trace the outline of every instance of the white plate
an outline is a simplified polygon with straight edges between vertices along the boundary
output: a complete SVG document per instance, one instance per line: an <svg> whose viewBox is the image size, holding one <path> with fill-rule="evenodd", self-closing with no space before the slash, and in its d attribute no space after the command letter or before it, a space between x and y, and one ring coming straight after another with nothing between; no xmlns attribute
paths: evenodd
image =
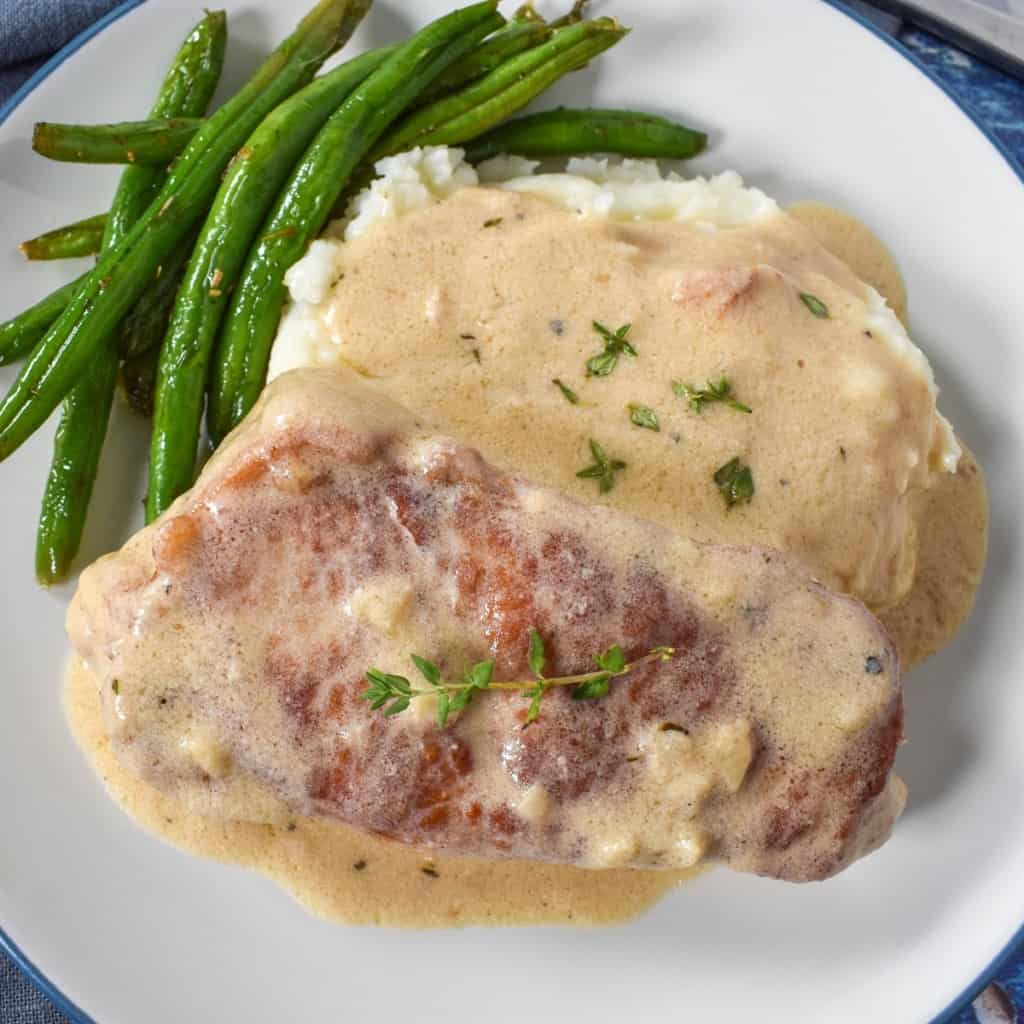
<svg viewBox="0 0 1024 1024"><path fill-rule="evenodd" d="M933 82L862 26L819 0L646 0L644 4L604 1L597 10L622 14L636 30L610 57L561 85L547 100L650 108L712 126L714 143L700 169L734 168L784 201L811 196L843 206L871 224L896 250L909 281L914 335L930 355L943 388L942 405L988 471L993 503L992 558L974 619L951 647L908 680L909 739L898 766L911 788L911 806L887 847L832 882L800 887L717 871L680 890L640 921L610 930L524 929L411 933L338 927L310 918L273 884L253 874L191 858L139 831L106 797L68 735L61 713L62 618L70 588L45 593L32 583L33 533L51 440L45 431L1 468L0 777L6 782L0 863L0 921L11 939L71 1001L101 1022L384 1020L442 1021L675 1020L925 1021L944 1011L1002 950L1021 922L1024 905L1024 766L1024 654L1020 642L1024 369L1022 365L1024 189L1002 155ZM196 0L151 0L95 35L26 97L0 128L0 316L10 315L72 273L66 266L25 267L12 244L45 228L106 208L116 172L48 163L28 149L34 120L128 120L145 110L176 44L200 12ZM130 454L142 462L142 433L122 415L106 456L85 547L93 555L140 524L141 477L124 470ZM231 37L226 85L234 89L306 4L229 0ZM450 5L450 0L380 0L355 46L388 41Z"/></svg>

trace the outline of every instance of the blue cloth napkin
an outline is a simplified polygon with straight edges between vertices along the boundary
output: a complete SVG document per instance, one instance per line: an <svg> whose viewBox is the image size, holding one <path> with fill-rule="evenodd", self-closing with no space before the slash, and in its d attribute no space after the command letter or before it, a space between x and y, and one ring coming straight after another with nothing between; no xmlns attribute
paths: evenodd
<svg viewBox="0 0 1024 1024"><path fill-rule="evenodd" d="M1008 148L1024 167L1024 85L923 32L905 30L889 15L875 14L877 26L894 35L932 71ZM119 4L121 0L0 0L0 106L56 50ZM1016 1005L1024 1018L1024 947L1020 947L971 1006L955 1017L953 1024L1007 1024L1018 1021ZM23 976L11 960L0 951L0 1024L68 1024L67 1019ZM870 4L852 0L861 13L868 13Z"/></svg>
<svg viewBox="0 0 1024 1024"><path fill-rule="evenodd" d="M120 0L0 0L0 104L6 101L46 58L119 4Z"/></svg>

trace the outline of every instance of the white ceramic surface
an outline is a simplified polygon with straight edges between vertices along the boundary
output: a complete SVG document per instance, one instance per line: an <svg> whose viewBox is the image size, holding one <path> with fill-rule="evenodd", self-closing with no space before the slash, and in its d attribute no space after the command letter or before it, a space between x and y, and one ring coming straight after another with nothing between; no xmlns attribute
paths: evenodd
<svg viewBox="0 0 1024 1024"><path fill-rule="evenodd" d="M636 923L608 930L477 930L419 933L344 928L313 919L262 877L189 857L143 833L108 800L70 738L61 713L62 618L71 587L44 592L31 581L34 525L49 456L50 430L45 430L0 468L0 779L0 926L66 995L102 1024L198 1021L371 1021L660 1020L924 1021L941 1011L997 954L1024 918L1024 765L1024 651L1020 642L1024 411L1024 290L1020 286L1024 192L1015 174L973 124L916 68L861 26L819 0L597 0L597 11L620 14L636 32L607 58L558 87L547 100L649 108L711 127L713 144L699 169L733 168L784 201L812 197L847 207L876 229L900 256L910 289L913 333L933 361L943 391L941 404L988 471L993 501L992 556L975 617L953 646L908 679L908 741L898 764L912 791L910 808L887 847L832 882L800 887L716 871L678 892ZM116 171L47 163L28 148L32 122L116 120L141 116L178 41L200 12L198 1L150 0L100 33L35 89L0 129L0 319L13 313L79 269L23 264L13 244L43 229L106 208ZM126 414L117 416L84 546L90 557L125 538L141 520L143 434ZM306 4L229 0L231 39L225 85L235 88ZM448 0L380 0L352 46L386 42L448 6Z"/></svg>

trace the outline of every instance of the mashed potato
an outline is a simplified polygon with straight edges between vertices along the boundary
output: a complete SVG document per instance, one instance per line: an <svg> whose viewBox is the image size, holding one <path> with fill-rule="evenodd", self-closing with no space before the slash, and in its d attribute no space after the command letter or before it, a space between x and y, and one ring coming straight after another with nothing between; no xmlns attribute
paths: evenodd
<svg viewBox="0 0 1024 1024"><path fill-rule="evenodd" d="M271 377L297 366L346 364L419 413L430 426L469 439L491 459L589 501L605 501L698 538L777 547L799 556L820 578L881 610L898 605L911 590L917 565L919 496L956 468L961 450L936 405L937 391L929 363L881 295L819 244L807 227L733 172L687 181L646 161L570 160L565 173L535 173L537 164L518 158L498 158L473 169L458 150L438 146L382 160L375 180L286 276L292 300L273 349ZM605 345L593 322L617 329L626 324L637 355L621 354L609 375L587 375L587 361ZM750 502L728 506L714 480L715 472L735 457L751 469L755 492ZM718 402L696 408L679 395L684 384L700 388L724 375L750 415ZM625 465L606 494L577 473L592 462L590 439Z"/></svg>

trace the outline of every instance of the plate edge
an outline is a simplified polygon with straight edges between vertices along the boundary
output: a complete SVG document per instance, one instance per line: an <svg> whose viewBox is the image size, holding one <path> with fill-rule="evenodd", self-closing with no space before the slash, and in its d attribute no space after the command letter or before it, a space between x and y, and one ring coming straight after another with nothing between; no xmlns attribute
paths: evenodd
<svg viewBox="0 0 1024 1024"><path fill-rule="evenodd" d="M964 102L908 48L857 11L849 7L841 0L823 0L827 5L858 24L911 64L947 97L1001 155L1011 170L1024 186L1024 167L1001 138L985 125L973 109ZM1024 943L1024 922L1006 941L1000 951L970 983L931 1020L931 1024L952 1024L956 1015L966 1008L986 985L991 982Z"/></svg>

